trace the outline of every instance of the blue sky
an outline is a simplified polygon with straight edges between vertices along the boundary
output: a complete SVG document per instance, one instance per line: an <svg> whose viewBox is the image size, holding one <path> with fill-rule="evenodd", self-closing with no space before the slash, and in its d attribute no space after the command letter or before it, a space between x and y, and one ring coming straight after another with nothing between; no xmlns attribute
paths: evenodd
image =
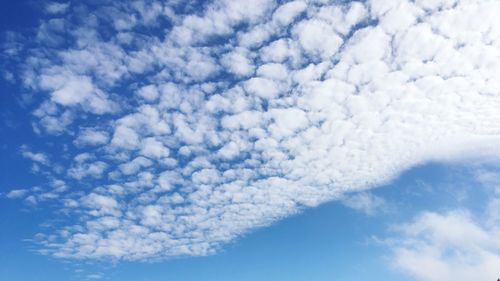
<svg viewBox="0 0 500 281"><path fill-rule="evenodd" d="M497 1L412 1L404 0L382 1L161 1L137 0L133 1L14 2L1 4L0 148L2 152L0 186L0 279L13 280L371 280L494 280L500 273L500 232L499 111L500 31L495 20L500 8Z"/></svg>

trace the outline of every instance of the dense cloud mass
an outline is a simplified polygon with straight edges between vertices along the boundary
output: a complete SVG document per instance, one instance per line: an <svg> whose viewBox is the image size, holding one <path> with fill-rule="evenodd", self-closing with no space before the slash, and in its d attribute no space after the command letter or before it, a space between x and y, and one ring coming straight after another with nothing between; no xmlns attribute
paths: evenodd
<svg viewBox="0 0 500 281"><path fill-rule="evenodd" d="M250 230L354 191L364 190L384 183L408 168L428 161L448 159L481 150L490 153L500 139L500 26L497 21L500 5L496 0L455 0L279 1L263 0L219 1L203 4L203 12L194 12L200 3L183 4L160 1L139 0L119 2L105 1L82 4L48 4L46 10L47 16L31 39L12 36L12 43L4 46L4 52L20 59L12 62L17 68L4 76L20 82L34 94L30 98L35 104L33 127L41 138L59 138L61 154L41 154L42 147L22 146L22 155L34 161L34 168L48 176L49 185L29 190L17 190L9 195L37 205L50 200L61 203L59 210L64 218L54 231L36 235L42 252L64 258L141 260L183 255L206 255ZM461 213L433 219L470 222Z"/></svg>

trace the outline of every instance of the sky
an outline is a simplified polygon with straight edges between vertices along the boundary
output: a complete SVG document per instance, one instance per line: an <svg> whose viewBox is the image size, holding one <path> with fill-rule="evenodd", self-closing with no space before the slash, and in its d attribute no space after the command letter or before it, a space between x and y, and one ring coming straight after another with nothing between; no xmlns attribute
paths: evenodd
<svg viewBox="0 0 500 281"><path fill-rule="evenodd" d="M500 31L496 18L500 10L500 1L455 0L279 1L270 0L214 1L99 1L87 0L63 2L35 1L2 1L0 8L0 235L0 280L326 280L406 280L435 281L496 280L500 275L500 208Z"/></svg>

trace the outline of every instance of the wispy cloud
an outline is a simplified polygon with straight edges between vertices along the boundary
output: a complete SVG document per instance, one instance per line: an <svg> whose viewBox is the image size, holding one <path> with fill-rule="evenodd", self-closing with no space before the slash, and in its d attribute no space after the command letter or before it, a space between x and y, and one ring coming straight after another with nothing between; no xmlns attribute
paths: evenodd
<svg viewBox="0 0 500 281"><path fill-rule="evenodd" d="M389 207L387 202L383 198L370 193L364 192L361 192L344 197L341 201L344 205L348 207L363 213L370 216L376 215L378 213L387 211Z"/></svg>
<svg viewBox="0 0 500 281"><path fill-rule="evenodd" d="M10 191L6 194L6 197L12 199L16 199L25 197L25 196L28 192L28 190L24 189L14 189Z"/></svg>
<svg viewBox="0 0 500 281"><path fill-rule="evenodd" d="M412 222L399 227L404 238L400 239L394 247L394 256L392 260L394 266L414 276L420 280L429 281L439 280L446 281L481 279L482 280L495 280L498 276L498 264L500 264L500 244L497 239L500 234L500 230L497 223L494 227L486 227L476 223L469 213L465 211L454 211L443 214L430 212L423 213Z"/></svg>
<svg viewBox="0 0 500 281"><path fill-rule="evenodd" d="M28 147L24 145L20 147L20 151L23 157L28 159L32 161L37 164L45 165L46 166L50 164L49 158L48 155L42 152L34 152L30 151Z"/></svg>
<svg viewBox="0 0 500 281"><path fill-rule="evenodd" d="M500 214L499 194L490 188L492 184L497 185L500 181L499 173L490 169L475 172L478 181L473 188L476 192L483 192L487 195L482 207L477 210L470 210L463 207L444 211L424 211L417 215L412 221L394 226L394 230L400 235L388 240L392 253L390 260L393 267L423 281L456 281L477 279L486 280L495 280L498 276L498 264L500 264L500 243L498 239L500 232L500 222L498 214ZM477 188L485 188L485 191L478 191Z"/></svg>

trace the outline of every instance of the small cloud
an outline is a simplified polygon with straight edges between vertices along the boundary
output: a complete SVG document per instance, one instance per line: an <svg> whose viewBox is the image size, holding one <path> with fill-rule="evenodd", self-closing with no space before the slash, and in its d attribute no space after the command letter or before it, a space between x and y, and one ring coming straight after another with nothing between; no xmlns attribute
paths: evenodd
<svg viewBox="0 0 500 281"><path fill-rule="evenodd" d="M80 147L85 146L95 146L102 145L107 143L109 139L109 136L107 132L103 131L96 130L91 128L86 128L82 129L77 137L73 143L76 145Z"/></svg>
<svg viewBox="0 0 500 281"><path fill-rule="evenodd" d="M495 171L487 170L481 170L483 169L475 171L475 176L477 180L477 181L486 187L492 189L496 194L500 195L500 173L499 173Z"/></svg>
<svg viewBox="0 0 500 281"><path fill-rule="evenodd" d="M363 192L361 193L357 193L346 197L341 201L343 205L365 214L371 216L375 215L383 211L387 210L387 203L383 198L379 197L367 192Z"/></svg>
<svg viewBox="0 0 500 281"><path fill-rule="evenodd" d="M100 273L94 273L87 275L87 279L96 280L104 278L102 277L104 276Z"/></svg>
<svg viewBox="0 0 500 281"><path fill-rule="evenodd" d="M401 236L390 240L393 254L390 261L394 267L422 281L455 281L478 280L496 280L500 261L500 245L498 241L498 228L489 228L478 223L467 211L457 210L445 213L424 212L415 218L412 222L395 227Z"/></svg>
<svg viewBox="0 0 500 281"><path fill-rule="evenodd" d="M35 196L31 195L27 197L26 197L25 201L30 204L32 205L36 205L38 202L38 201Z"/></svg>
<svg viewBox="0 0 500 281"><path fill-rule="evenodd" d="M25 189L14 189L16 190L12 190L6 194L6 197L10 199L17 199L25 197L25 195L29 192Z"/></svg>
<svg viewBox="0 0 500 281"><path fill-rule="evenodd" d="M52 2L48 4L47 4L45 8L46 13L51 14L60 14L65 13L68 9L70 5L69 3L64 3Z"/></svg>
<svg viewBox="0 0 500 281"><path fill-rule="evenodd" d="M38 153L30 151L28 147L26 145L22 145L20 149L20 151L23 157L31 160L36 163L38 163L46 166L50 164L50 162L47 155L43 153L39 152Z"/></svg>

